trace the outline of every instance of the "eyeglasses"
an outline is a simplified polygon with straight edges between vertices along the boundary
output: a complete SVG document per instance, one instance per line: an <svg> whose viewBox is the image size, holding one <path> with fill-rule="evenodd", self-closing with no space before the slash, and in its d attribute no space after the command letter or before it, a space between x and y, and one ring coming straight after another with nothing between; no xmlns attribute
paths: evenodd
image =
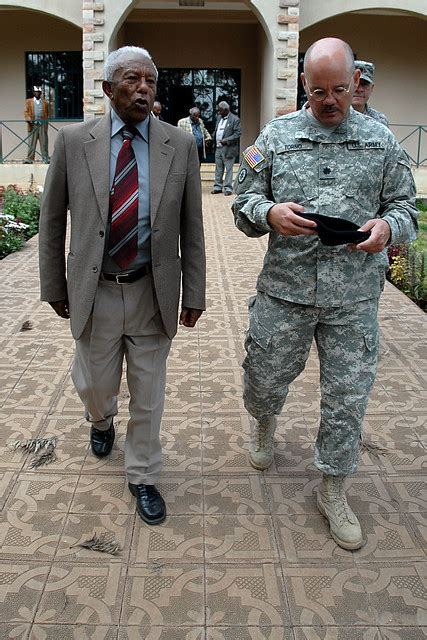
<svg viewBox="0 0 427 640"><path fill-rule="evenodd" d="M348 87L341 86L335 87L332 91L328 92L322 89L316 89L313 91L311 91L307 81L306 80L307 93L314 101L318 102L322 102L331 94L335 99L339 99L344 97L349 94L353 78L351 79Z"/></svg>

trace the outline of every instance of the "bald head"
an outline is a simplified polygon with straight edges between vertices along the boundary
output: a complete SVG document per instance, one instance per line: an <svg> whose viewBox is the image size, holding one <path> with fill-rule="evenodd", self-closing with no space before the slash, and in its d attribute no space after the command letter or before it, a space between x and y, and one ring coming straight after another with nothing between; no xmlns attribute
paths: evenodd
<svg viewBox="0 0 427 640"><path fill-rule="evenodd" d="M338 67L342 69L350 75L354 73L354 56L351 47L343 40L336 38L329 37L318 40L310 46L305 55L304 62L304 75L309 77L313 68L317 69L322 68Z"/></svg>
<svg viewBox="0 0 427 640"><path fill-rule="evenodd" d="M361 71L355 69L353 52L348 44L342 40L335 38L323 38L310 46L305 56L304 65L304 71L300 76L307 95L308 103L308 109L317 120L326 127L336 127L346 118L349 112L354 91L358 84Z"/></svg>

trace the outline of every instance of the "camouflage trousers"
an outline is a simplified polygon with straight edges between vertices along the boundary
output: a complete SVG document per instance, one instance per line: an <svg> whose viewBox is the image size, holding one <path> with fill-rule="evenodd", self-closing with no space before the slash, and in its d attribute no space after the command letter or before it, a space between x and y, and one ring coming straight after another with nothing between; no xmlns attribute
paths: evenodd
<svg viewBox="0 0 427 640"><path fill-rule="evenodd" d="M378 298L372 299L337 308L321 308L313 306L296 304L272 297L261 291L249 302L249 327L245 343L247 355L243 363L244 373L244 404L249 413L256 418L280 413L284 405L290 384L303 371L314 338L316 343L320 366L321 412L320 424L315 445L315 463L318 469L329 475L347 475L357 470L359 442L369 394L376 375L378 348Z"/></svg>

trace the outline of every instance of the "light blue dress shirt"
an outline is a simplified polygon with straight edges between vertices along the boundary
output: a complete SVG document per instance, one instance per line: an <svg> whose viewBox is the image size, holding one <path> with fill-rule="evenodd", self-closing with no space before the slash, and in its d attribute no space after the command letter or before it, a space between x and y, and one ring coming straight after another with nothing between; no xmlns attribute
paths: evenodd
<svg viewBox="0 0 427 640"><path fill-rule="evenodd" d="M151 261L151 251L150 242L151 232L149 186L149 116L135 126L139 133L132 139L132 146L136 158L138 170L138 251L136 259L124 270L120 268L108 254L110 222L107 227L105 247L102 267L102 271L110 273L128 272L134 270ZM111 130L110 163L110 178L109 185L111 190L113 184L118 154L122 146L123 140L121 131L125 124L112 108L111 113Z"/></svg>

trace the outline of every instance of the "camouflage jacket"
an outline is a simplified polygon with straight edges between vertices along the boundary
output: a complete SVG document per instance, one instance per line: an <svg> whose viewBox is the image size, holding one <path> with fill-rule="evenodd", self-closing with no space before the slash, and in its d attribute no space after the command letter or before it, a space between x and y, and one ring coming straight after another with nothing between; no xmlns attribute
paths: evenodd
<svg viewBox="0 0 427 640"><path fill-rule="evenodd" d="M415 205L415 186L408 160L391 132L384 126L367 118L351 108L348 116L328 138L311 125L304 109L273 120L266 125L255 142L256 152L254 161L248 156L243 159L235 183L237 197L233 205L236 226L248 236L257 237L269 233L268 248L256 288L273 296L296 303L320 306L339 306L380 296L388 263L385 250L376 254L349 250L345 245L330 247L323 245L317 236L284 236L275 232L267 222L268 211L275 203L292 202L302 204L306 213L315 213L344 218L361 226L371 218L382 217L391 227L391 243L409 242L416 237L418 212Z"/></svg>
<svg viewBox="0 0 427 640"><path fill-rule="evenodd" d="M374 119L388 127L389 125L389 121L385 114L371 107L367 104L366 103L365 109L363 115L366 115Z"/></svg>

